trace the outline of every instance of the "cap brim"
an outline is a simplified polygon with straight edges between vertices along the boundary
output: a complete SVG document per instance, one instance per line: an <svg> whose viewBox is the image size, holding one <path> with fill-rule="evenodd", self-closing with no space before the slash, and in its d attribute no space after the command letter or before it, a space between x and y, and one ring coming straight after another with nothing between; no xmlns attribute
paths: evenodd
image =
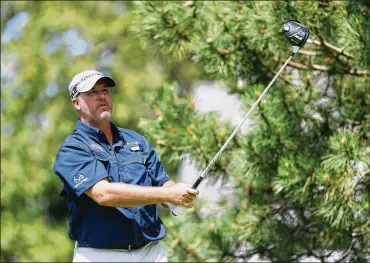
<svg viewBox="0 0 370 263"><path fill-rule="evenodd" d="M92 89L96 83L97 81L101 79L105 81L106 84L110 87L114 87L116 85L115 81L111 78L106 76L102 76L96 75L98 76L91 77L91 78L85 85L85 86L80 89L79 88L79 92L86 92Z"/></svg>

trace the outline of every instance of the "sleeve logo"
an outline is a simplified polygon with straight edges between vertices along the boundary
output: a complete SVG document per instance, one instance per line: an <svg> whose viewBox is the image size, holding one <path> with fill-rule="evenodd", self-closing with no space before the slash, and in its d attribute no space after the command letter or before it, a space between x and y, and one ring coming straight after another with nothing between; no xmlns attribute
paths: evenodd
<svg viewBox="0 0 370 263"><path fill-rule="evenodd" d="M76 174L78 175L75 175L73 179L75 184L75 188L79 186L81 184L88 179L88 178L81 174Z"/></svg>

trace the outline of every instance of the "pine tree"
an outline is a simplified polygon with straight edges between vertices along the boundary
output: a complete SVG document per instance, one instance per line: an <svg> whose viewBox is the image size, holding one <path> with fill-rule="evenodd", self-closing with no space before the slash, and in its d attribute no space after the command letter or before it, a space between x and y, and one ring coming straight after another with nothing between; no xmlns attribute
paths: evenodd
<svg viewBox="0 0 370 263"><path fill-rule="evenodd" d="M231 183L235 189L235 203L220 202L224 207L223 212L214 217L205 217L199 212L201 204L181 217L169 220L166 244L173 261L225 261L246 260L255 254L274 262L290 262L312 256L324 262L335 252L340 252L338 260L365 262L370 260L370 93L369 87L370 43L369 3L365 2L316 1L312 2L298 1L232 1L199 1L165 2L137 2L137 12L142 17L138 26L143 41L149 50L167 55L173 61L185 58L202 65L211 78L226 84L230 93L238 94L244 110L248 110L290 54L291 48L281 32L283 23L292 18L310 28L310 38L259 105L252 118L256 125L245 136L237 135L212 168L208 176ZM235 127L221 122L216 114L201 114L195 111L191 94L181 94L175 83L167 83L161 91L147 96L147 102L156 115L155 119L142 119L141 127L165 159L177 164L185 157L192 158L203 170Z"/></svg>

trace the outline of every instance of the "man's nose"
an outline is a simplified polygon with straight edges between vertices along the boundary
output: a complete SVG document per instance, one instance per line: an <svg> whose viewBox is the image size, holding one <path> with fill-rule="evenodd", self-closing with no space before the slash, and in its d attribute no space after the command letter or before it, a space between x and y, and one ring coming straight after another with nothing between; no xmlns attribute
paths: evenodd
<svg viewBox="0 0 370 263"><path fill-rule="evenodd" d="M106 99L104 98L108 95L103 91L98 91L98 99Z"/></svg>

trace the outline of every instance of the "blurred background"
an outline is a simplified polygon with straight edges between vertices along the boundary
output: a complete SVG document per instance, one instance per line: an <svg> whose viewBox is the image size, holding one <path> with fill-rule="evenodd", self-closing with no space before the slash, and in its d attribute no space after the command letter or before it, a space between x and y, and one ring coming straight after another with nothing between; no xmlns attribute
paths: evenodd
<svg viewBox="0 0 370 263"><path fill-rule="evenodd" d="M370 207L369 203L370 181L370 89L369 85L370 45L369 4L365 1L328 1L311 2L297 1L173 1L1 1L1 261L72 261L74 242L68 238L67 206L59 194L63 185L52 169L56 154L63 139L74 130L76 116L67 91L68 85L74 75L86 69L95 69L113 77L118 85L112 90L114 107L112 120L116 125L143 133L155 147L172 180L193 183L290 54L291 48L281 32L282 23L290 19L298 20L311 30L309 41L289 65L251 118L212 169L208 178L199 188L201 194L196 207L179 218L172 218L168 211L161 208L161 217L166 224L167 236L163 242L171 261L269 261L313 261L317 262L351 260L362 262L370 261Z"/></svg>

